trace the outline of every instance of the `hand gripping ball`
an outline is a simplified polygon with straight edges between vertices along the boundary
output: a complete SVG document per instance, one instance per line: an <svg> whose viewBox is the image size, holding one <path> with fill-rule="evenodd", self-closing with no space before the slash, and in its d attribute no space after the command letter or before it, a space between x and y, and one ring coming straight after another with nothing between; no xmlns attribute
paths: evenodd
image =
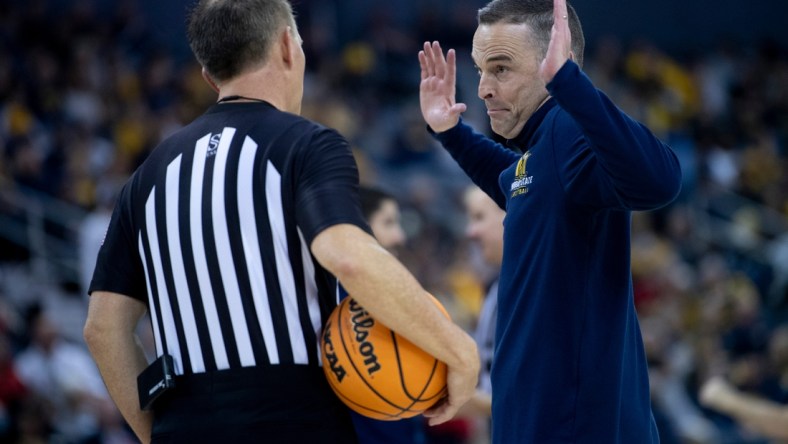
<svg viewBox="0 0 788 444"><path fill-rule="evenodd" d="M381 420L397 420L416 416L431 407L446 394L447 366L374 319L352 297L346 297L333 311L324 327L321 339L321 349L324 371L332 389L347 406L362 415ZM429 295L447 317L448 313L436 299Z"/></svg>

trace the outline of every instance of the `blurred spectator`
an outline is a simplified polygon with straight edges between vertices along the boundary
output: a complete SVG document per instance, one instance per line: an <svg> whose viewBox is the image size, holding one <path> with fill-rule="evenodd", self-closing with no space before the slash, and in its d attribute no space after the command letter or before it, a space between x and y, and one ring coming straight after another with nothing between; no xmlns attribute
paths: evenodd
<svg viewBox="0 0 788 444"><path fill-rule="evenodd" d="M401 226L399 205L392 195L378 188L369 186L361 186L359 192L362 213L379 245L396 256L397 251L405 245L406 238ZM385 421L369 418L353 411L351 415L358 439L360 444L380 444L389 443L394 444L407 442L426 444L424 417L420 415L395 421Z"/></svg>
<svg viewBox="0 0 788 444"><path fill-rule="evenodd" d="M788 439L788 405L778 403L742 392L738 390L722 378L717 377L711 379L704 384L701 393L701 402L708 407L729 415L749 429L765 437L784 440Z"/></svg>
<svg viewBox="0 0 788 444"><path fill-rule="evenodd" d="M467 222L465 235L473 242L472 246L481 257L488 268L491 276L485 278L487 290L476 324L474 337L478 346L482 365L476 394L463 408L461 413L482 420L476 422L482 426L477 434L484 443L490 440L490 423L492 400L492 389L490 374L493 361L495 330L498 306L498 277L503 256L503 223L506 213L488 196L476 186L472 185L465 190L463 201Z"/></svg>
<svg viewBox="0 0 788 444"><path fill-rule="evenodd" d="M96 208L87 215L82 221L79 230L78 247L80 270L80 285L82 296L87 297L89 285L94 271L99 250L103 242L111 217L118 191L117 187L108 184L100 190L97 200Z"/></svg>
<svg viewBox="0 0 788 444"><path fill-rule="evenodd" d="M14 414L24 400L27 394L27 390L16 374L13 361L14 360L11 342L4 329L0 328L0 441L6 442L10 441L15 432Z"/></svg>
<svg viewBox="0 0 788 444"><path fill-rule="evenodd" d="M68 342L58 333L58 328L40 305L33 305L27 312L27 322L31 342L16 356L15 371L20 379L34 395L45 401L46 408L51 411L52 439L59 439L73 443L85 443L101 435L101 420L112 422L106 418L107 415L119 418L119 413L114 408L93 360L85 348ZM115 425L123 422L119 419L114 419Z"/></svg>

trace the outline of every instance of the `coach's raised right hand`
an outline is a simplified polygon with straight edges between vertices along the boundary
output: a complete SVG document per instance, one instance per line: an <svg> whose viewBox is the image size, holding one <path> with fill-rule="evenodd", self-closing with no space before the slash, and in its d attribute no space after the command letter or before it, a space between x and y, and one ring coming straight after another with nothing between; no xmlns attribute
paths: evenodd
<svg viewBox="0 0 788 444"><path fill-rule="evenodd" d="M421 109L423 117L432 130L438 133L451 129L459 122L460 114L467 109L465 103L455 103L456 83L456 55L454 50L450 48L445 58L439 42L424 42L424 49L418 55L421 69L420 100Z"/></svg>

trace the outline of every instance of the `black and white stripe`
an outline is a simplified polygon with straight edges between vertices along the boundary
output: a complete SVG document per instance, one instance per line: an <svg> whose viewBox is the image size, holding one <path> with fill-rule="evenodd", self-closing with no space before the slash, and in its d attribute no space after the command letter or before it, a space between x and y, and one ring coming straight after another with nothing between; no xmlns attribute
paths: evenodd
<svg viewBox="0 0 788 444"><path fill-rule="evenodd" d="M290 188L283 186L281 172L249 136L237 137L235 128L226 127L221 133L207 134L197 141L193 151L187 150L168 163L164 177L157 178L145 200L143 224L137 234L138 246L145 273L157 354L170 353L174 358L177 374L186 374L267 364L318 364L320 359L317 341L321 318L314 264L303 235L285 213L285 199L292 199Z"/></svg>

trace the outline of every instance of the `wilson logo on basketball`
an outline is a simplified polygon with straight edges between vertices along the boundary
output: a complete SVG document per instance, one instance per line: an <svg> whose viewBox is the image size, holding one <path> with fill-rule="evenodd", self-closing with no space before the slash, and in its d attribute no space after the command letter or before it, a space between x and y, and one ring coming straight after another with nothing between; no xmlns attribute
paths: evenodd
<svg viewBox="0 0 788 444"><path fill-rule="evenodd" d="M324 373L331 388L345 405L359 414L380 420L394 420L413 417L420 414L441 400L446 395L446 365L374 319L365 309L349 296L339 302L325 323L320 346ZM436 298L429 296L448 319L448 314Z"/></svg>
<svg viewBox="0 0 788 444"><path fill-rule="evenodd" d="M342 382L347 373L343 366L339 364L339 360L336 353L331 335L331 320L326 325L323 334L323 351L331 371L334 373L338 381Z"/></svg>
<svg viewBox="0 0 788 444"><path fill-rule="evenodd" d="M371 375L381 369L380 364L374 350L374 347L367 339L369 335L369 330L374 327L376 321L354 300L350 300L349 311L352 313L351 320L355 334L355 339L358 344L358 351L364 358L364 363L366 366L368 374Z"/></svg>

